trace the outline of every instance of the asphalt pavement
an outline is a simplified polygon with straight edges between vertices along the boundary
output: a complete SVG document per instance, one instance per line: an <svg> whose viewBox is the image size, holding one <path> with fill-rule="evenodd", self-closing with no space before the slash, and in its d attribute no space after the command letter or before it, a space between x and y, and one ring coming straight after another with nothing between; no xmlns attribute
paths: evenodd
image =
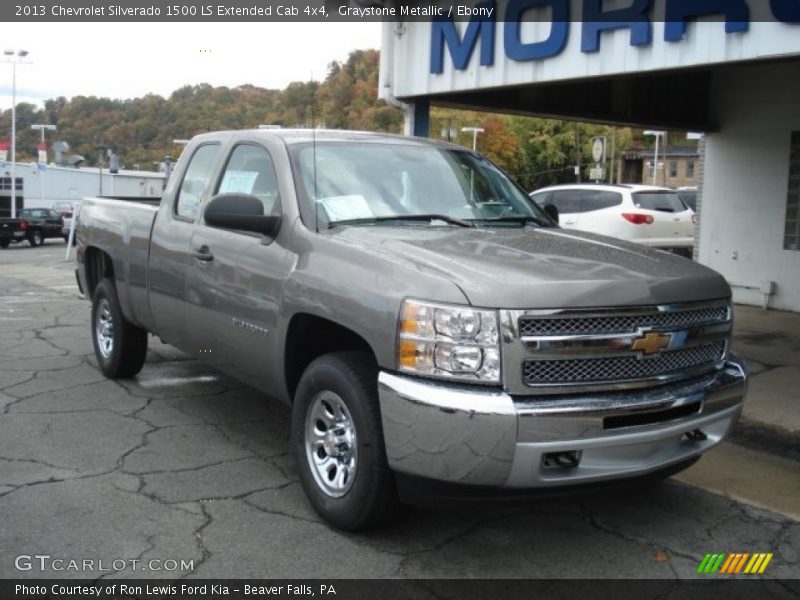
<svg viewBox="0 0 800 600"><path fill-rule="evenodd" d="M89 328L90 304L77 293L71 264L64 262L65 244L50 241L42 248L14 247L0 254L0 577L159 577L552 578L691 578L708 552L771 552L775 555L762 578L800 578L800 469L797 462L750 447L724 443L679 478L646 487L508 505L470 506L442 509L407 508L395 525L366 535L342 534L321 523L302 495L288 447L290 409L152 339L147 363L136 379L107 381L95 366Z"/></svg>

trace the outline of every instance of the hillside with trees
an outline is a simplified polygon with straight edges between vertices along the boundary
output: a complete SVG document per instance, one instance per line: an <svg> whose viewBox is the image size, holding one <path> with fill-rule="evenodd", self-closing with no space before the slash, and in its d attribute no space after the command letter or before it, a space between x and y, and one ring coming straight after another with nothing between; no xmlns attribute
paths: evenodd
<svg viewBox="0 0 800 600"><path fill-rule="evenodd" d="M176 157L181 149L172 140L189 138L198 133L224 129L254 128L263 123L288 127L323 127L402 133L403 112L377 99L379 54L377 50L359 50L351 53L346 61L330 63L324 81L293 82L281 91L247 85L231 88L201 84L180 88L166 98L156 95L124 100L81 96L46 100L43 110L25 102L17 105L17 152L19 161L34 160L39 132L29 129L32 123L52 123L58 126L58 134L49 136L49 141L66 140L74 153L85 156L89 165L98 164L100 146L113 148L126 168L151 169L167 155ZM591 138L596 135L614 136L617 154L633 141L646 145L639 132L629 129L545 119L474 112L434 107L431 114L431 138L447 137L447 130L456 130L455 142L471 148L472 136L459 130L466 126L485 128L478 138L477 148L512 175L527 189L563 181L574 181L574 164L589 165L591 152ZM0 113L0 138L8 137L11 127L11 109Z"/></svg>

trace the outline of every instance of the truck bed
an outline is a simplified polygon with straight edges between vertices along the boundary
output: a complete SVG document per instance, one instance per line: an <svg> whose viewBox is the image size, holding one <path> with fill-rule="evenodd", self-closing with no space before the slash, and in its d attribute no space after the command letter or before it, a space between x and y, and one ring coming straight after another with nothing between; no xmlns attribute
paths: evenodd
<svg viewBox="0 0 800 600"><path fill-rule="evenodd" d="M159 206L150 199L88 197L82 201L79 218L78 237L81 246L99 248L112 258L114 265L123 265L114 272L120 303L131 321L144 328L151 329L153 325L147 297L147 265L151 231Z"/></svg>

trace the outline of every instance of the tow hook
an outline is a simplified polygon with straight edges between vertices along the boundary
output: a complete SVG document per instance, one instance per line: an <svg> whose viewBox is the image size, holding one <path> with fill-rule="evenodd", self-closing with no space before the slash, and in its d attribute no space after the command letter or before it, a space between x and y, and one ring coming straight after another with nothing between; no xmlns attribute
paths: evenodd
<svg viewBox="0 0 800 600"><path fill-rule="evenodd" d="M699 429L695 429L687 432L682 435L686 440L696 442L704 441L707 439L707 435Z"/></svg>
<svg viewBox="0 0 800 600"><path fill-rule="evenodd" d="M582 455L582 451L575 450L573 451L554 452L544 454L542 462L543 467L547 469L568 469L576 467L579 465Z"/></svg>

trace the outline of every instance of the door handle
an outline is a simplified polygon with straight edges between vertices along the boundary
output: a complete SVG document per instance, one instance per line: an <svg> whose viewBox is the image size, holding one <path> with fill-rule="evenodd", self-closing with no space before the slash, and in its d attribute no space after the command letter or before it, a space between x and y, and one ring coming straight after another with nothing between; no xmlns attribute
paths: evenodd
<svg viewBox="0 0 800 600"><path fill-rule="evenodd" d="M192 257L200 261L207 262L213 261L214 257L209 248L205 245L200 248L192 251Z"/></svg>

